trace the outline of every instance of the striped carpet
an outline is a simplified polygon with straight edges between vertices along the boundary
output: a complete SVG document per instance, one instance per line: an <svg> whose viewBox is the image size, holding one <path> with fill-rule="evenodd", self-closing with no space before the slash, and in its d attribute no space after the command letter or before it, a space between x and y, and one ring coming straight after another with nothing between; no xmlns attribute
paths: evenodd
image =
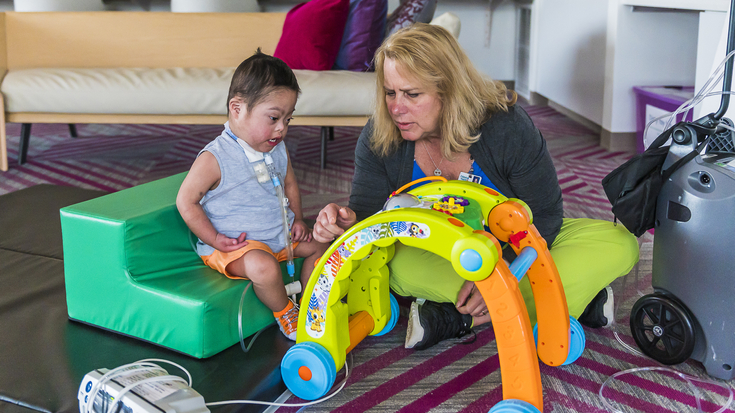
<svg viewBox="0 0 735 413"><path fill-rule="evenodd" d="M352 370L344 389L334 397L318 405L303 410L313 412L395 412L485 412L502 399L501 377L492 327L481 327L474 342L462 345L450 340L420 353L402 348L407 319L402 315L396 328L384 337L369 337L352 352ZM27 165L17 166L18 124L8 124L10 171L0 173L0 194L43 183L116 191L187 170L199 150L222 130L219 126L152 125L78 125L80 138L70 138L66 125L34 125ZM617 322L612 329L585 329L587 344L584 354L573 365L555 368L541 365L545 412L608 412L598 395L602 383L614 373L637 367L660 366L656 362L633 353L617 342L615 331L625 343L635 346L628 327L630 309L640 295L651 292L652 234L641 237L641 260L636 271L614 283ZM526 108L546 139L555 164L564 195L565 217L613 218L599 180L629 157L631 153L609 152L599 147L592 132L550 108L530 106ZM347 203L353 169L353 150L360 128L336 128L334 141L329 143L328 170L319 169L319 127L292 127L286 139L300 186L305 216L313 218L327 202ZM696 399L684 381L669 374L654 371L621 376L605 388L604 395L615 408L624 412L697 412ZM698 384L703 412L714 412L727 401L728 392L717 385ZM678 371L706 379L700 363L689 361L675 367ZM280 408L278 412L296 412L298 408ZM344 375L340 372L337 379L338 384Z"/></svg>

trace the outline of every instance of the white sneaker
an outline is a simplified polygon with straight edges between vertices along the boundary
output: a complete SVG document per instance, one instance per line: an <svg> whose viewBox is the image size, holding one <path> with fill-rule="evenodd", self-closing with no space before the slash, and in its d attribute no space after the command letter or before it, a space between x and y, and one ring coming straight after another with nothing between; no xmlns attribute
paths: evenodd
<svg viewBox="0 0 735 413"><path fill-rule="evenodd" d="M409 317L407 331L405 341L405 348L409 349L412 348L423 339L424 335L424 329L420 323L420 317L419 312L420 306L418 302L415 301L411 303L411 307L409 313Z"/></svg>
<svg viewBox="0 0 735 413"><path fill-rule="evenodd" d="M582 314L578 319L580 323L588 327L593 328L608 327L612 325L614 321L614 299L612 287L609 285L599 292L587 306Z"/></svg>

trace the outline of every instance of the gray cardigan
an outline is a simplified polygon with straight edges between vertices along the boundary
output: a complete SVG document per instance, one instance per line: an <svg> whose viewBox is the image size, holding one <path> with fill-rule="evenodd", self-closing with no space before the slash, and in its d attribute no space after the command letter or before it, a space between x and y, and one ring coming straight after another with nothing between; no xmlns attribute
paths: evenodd
<svg viewBox="0 0 735 413"><path fill-rule="evenodd" d="M550 247L558 234L562 223L563 213L562 194L554 167L544 139L525 111L518 106L510 106L507 112L496 112L481 127L481 138L468 149L474 160L505 197L520 199L527 203L533 214L535 225ZM356 212L359 221L382 209L383 204L393 191L412 180L415 142L403 141L395 153L383 158L376 155L371 149L372 120L364 128L358 140L355 152L355 170L349 204L350 208Z"/></svg>

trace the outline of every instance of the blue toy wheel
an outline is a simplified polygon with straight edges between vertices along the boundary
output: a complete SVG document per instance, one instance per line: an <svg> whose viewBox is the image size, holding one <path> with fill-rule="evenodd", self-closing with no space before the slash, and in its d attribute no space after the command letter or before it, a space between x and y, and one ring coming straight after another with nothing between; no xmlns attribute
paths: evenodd
<svg viewBox="0 0 735 413"><path fill-rule="evenodd" d="M570 346L567 359L565 361L562 365L568 365L574 363L582 354L586 345L586 337L583 329L578 320L570 316Z"/></svg>
<svg viewBox="0 0 735 413"><path fill-rule="evenodd" d="M336 368L335 363L331 355L322 345L312 342L304 342L295 345L288 350L281 362L281 372L283 380L290 391L299 398L306 400L315 400L325 395L333 385L336 378Z"/></svg>
<svg viewBox="0 0 735 413"><path fill-rule="evenodd" d="M399 316L399 306L396 299L393 294L389 294L390 296L390 302L391 314L390 318L384 328L374 336L381 336L390 332L394 328L397 323Z"/></svg>
<svg viewBox="0 0 735 413"><path fill-rule="evenodd" d="M491 408L488 413L542 413L535 406L525 401L514 399L508 399L500 402Z"/></svg>
<svg viewBox="0 0 735 413"><path fill-rule="evenodd" d="M568 356L562 365L568 365L574 363L582 354L585 348L586 338L584 331L578 320L570 316L570 336ZM538 344L538 322L534 327L533 331L536 347Z"/></svg>

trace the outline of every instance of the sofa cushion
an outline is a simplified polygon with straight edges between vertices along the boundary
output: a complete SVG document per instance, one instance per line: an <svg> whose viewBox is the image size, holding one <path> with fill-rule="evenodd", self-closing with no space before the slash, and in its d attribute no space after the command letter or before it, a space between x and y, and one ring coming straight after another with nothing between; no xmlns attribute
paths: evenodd
<svg viewBox="0 0 735 413"><path fill-rule="evenodd" d="M287 14L283 27L283 31L276 48L274 56L280 58L293 69L322 70L329 70L333 67L340 45L349 11L349 0L312 0L295 6Z"/></svg>
<svg viewBox="0 0 735 413"><path fill-rule="evenodd" d="M351 0L349 13L338 55L337 56L334 69L360 71L362 72L372 70L372 63L375 52L382 42L384 37L388 4L387 0Z"/></svg>
<svg viewBox="0 0 735 413"><path fill-rule="evenodd" d="M446 12L441 15L433 19L429 24L436 25L442 27L448 31L458 40L460 34L461 28L461 22L458 16L451 12Z"/></svg>
<svg viewBox="0 0 735 413"><path fill-rule="evenodd" d="M0 88L5 98L6 112L14 113L23 112L58 113L184 115L226 115L227 94L234 68L38 68L34 69L11 70L5 77ZM375 75L371 73L359 73L347 71L316 71L294 70L302 91L296 106L296 116L365 116L372 113L372 102L375 92Z"/></svg>
<svg viewBox="0 0 735 413"><path fill-rule="evenodd" d="M294 116L358 116L362 115L367 116L372 114L375 95L376 81L376 76L374 72L363 73L350 71L310 71L294 70L302 91L295 108Z"/></svg>

